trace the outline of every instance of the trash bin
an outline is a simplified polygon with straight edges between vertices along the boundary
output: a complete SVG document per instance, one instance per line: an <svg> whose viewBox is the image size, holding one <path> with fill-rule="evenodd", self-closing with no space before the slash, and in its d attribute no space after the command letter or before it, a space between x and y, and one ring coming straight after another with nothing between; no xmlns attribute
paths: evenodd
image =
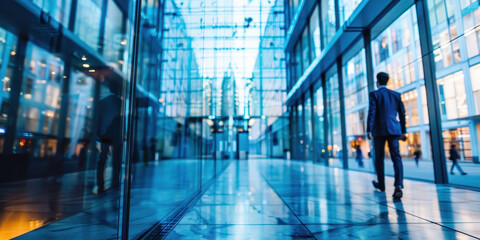
<svg viewBox="0 0 480 240"><path fill-rule="evenodd" d="M480 163L479 158L478 156L473 156L472 159L473 157L473 162L476 163Z"/></svg>

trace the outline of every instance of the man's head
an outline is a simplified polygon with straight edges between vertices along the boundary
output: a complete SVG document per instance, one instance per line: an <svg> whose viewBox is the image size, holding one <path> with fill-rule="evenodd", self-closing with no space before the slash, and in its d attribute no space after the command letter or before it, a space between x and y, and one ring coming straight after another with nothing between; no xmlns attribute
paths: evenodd
<svg viewBox="0 0 480 240"><path fill-rule="evenodd" d="M377 85L380 86L386 86L388 82L390 77L389 76L387 73L383 72L379 72L377 75Z"/></svg>

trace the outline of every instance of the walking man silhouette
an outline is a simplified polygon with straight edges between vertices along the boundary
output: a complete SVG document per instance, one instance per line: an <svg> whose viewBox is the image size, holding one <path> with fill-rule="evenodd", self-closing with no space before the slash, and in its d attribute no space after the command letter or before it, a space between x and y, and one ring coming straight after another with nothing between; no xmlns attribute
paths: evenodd
<svg viewBox="0 0 480 240"><path fill-rule="evenodd" d="M399 140L406 141L406 122L404 105L401 99L401 94L397 92L387 89L386 86L390 78L388 74L384 72L377 73L377 83L378 89L370 93L369 98L369 108L367 126L368 139L374 139L375 157L375 167L377 175L377 181L372 182L375 188L381 191L385 191L384 161L385 153L385 143L388 142L389 149L394 168L395 177L393 198L400 199L403 195L402 189L403 187L403 165L399 150Z"/></svg>

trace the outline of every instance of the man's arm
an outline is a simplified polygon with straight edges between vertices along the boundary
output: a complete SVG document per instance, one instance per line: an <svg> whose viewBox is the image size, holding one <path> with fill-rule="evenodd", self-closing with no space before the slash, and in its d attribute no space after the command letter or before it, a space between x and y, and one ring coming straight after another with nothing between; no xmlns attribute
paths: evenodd
<svg viewBox="0 0 480 240"><path fill-rule="evenodd" d="M400 98L398 108L399 120L400 120L402 135L402 140L406 141L406 119L405 108L402 100L401 99L401 95Z"/></svg>
<svg viewBox="0 0 480 240"><path fill-rule="evenodd" d="M375 121L376 109L376 105L375 96L373 92L372 91L369 95L369 107L367 121L367 128L368 138L372 139L370 138L372 138L371 132L372 134L373 126Z"/></svg>

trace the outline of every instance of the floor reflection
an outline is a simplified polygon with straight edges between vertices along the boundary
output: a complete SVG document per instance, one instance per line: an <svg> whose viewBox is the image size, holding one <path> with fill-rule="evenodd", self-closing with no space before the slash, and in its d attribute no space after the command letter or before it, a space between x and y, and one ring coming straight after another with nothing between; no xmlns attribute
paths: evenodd
<svg viewBox="0 0 480 240"><path fill-rule="evenodd" d="M269 159L257 159L246 161L233 161L168 236L169 239L406 239L464 239L479 238L480 210L480 192L467 190L417 181L406 180L404 195L401 201L394 201L391 197L393 190L393 179L387 177L387 192L376 192L371 185L373 175L369 173L330 168L306 162L289 161ZM20 235L19 239L64 239L68 235L70 239L113 239L117 237L118 197L113 190L99 195L92 194L94 175L83 174L65 175L61 181L29 180L29 181L0 185L0 239L7 239ZM136 166L132 188L131 227L131 240L135 238L154 223L162 219L176 206L200 186L199 179L207 177L198 175L200 165L194 160L170 160L157 164Z"/></svg>
<svg viewBox="0 0 480 240"><path fill-rule="evenodd" d="M480 199L480 192L446 187L424 182L406 180L403 200L394 200L390 197L393 191L393 178L387 178L387 192L376 192L371 185L373 174L325 167L311 163L268 159L262 160L238 161L230 166L217 180L197 204L181 221L167 239L389 239L469 239L480 236L479 232L465 222L480 223L480 205L476 199Z"/></svg>

